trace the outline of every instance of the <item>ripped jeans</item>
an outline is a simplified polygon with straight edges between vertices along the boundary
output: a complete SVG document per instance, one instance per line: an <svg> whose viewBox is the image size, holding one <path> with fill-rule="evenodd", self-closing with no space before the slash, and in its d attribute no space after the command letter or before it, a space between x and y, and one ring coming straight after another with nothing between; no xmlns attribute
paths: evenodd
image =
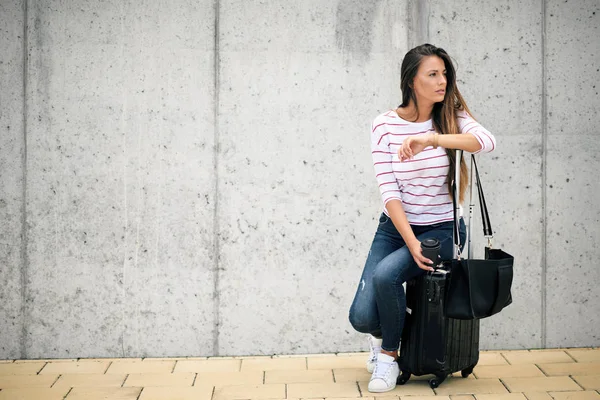
<svg viewBox="0 0 600 400"><path fill-rule="evenodd" d="M379 220L379 224L349 313L349 320L354 329L360 332L383 338L382 349L388 351L397 351L400 343L406 312L406 301L403 283L415 278L426 272L418 267L404 241L388 216L382 213ZM442 260L449 260L453 258L453 221L424 226L411 225L413 232L419 241L429 238L437 238L441 243L440 256ZM459 225L461 247L465 241L466 231L464 222L461 217Z"/></svg>

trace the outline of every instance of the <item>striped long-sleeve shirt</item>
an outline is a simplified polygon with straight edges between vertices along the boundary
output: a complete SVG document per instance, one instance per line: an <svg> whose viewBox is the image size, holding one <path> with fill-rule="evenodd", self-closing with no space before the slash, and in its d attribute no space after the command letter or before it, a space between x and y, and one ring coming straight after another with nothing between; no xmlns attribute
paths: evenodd
<svg viewBox="0 0 600 400"><path fill-rule="evenodd" d="M379 185L385 212L389 216L386 205L390 200L397 199L401 201L409 223L413 225L426 225L453 220L453 208L447 185L447 177L449 169L449 160L444 148L427 147L412 159L400 162L397 153L404 139L413 135L422 135L434 132L432 120L416 123L401 119L393 109L376 117L372 125L371 146L376 178ZM479 142L482 148L475 153L494 151L496 144L494 136L464 111L458 111L459 133L471 133Z"/></svg>

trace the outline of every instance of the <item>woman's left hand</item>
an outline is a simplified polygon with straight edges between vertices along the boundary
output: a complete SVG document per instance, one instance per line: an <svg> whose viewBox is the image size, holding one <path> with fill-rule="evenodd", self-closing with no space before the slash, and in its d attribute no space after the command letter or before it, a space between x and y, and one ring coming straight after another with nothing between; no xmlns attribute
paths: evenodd
<svg viewBox="0 0 600 400"><path fill-rule="evenodd" d="M398 151L398 156L401 161L409 160L421 152L425 148L429 146L433 145L433 134L426 134L424 135L410 136L403 140L402 144Z"/></svg>

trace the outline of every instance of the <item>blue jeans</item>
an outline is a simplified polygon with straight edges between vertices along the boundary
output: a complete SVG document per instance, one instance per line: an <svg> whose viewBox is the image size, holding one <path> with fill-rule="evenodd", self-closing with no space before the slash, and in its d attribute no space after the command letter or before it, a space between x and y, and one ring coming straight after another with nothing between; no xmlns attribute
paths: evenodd
<svg viewBox="0 0 600 400"><path fill-rule="evenodd" d="M383 338L382 348L387 351L398 351L403 328L406 310L406 301L403 283L415 278L427 272L418 267L400 234L389 217L382 213L379 220L379 224L369 252L357 291L349 313L349 320L354 329L360 332ZM453 221L424 226L411 225L414 233L419 241L429 238L437 238L441 243L440 255L442 260L449 260L453 258ZM466 232L464 221L460 219L459 225L461 246L465 242Z"/></svg>

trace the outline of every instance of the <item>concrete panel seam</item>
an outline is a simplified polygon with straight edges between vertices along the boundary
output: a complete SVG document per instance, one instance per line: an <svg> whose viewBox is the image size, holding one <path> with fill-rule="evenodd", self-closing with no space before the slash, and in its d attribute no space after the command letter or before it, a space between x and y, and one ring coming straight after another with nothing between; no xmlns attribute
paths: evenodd
<svg viewBox="0 0 600 400"><path fill-rule="evenodd" d="M27 304L28 282L28 266L29 262L28 258L27 215L27 121L28 112L27 103L28 59L29 61L28 53L29 49L28 44L28 0L23 0L23 40L22 50L23 54L22 58L23 66L23 86L22 90L23 112L22 118L23 130L22 175L21 233L20 275L21 297L21 314L22 320L21 324L20 353L20 359L27 359L27 333L28 309Z"/></svg>
<svg viewBox="0 0 600 400"><path fill-rule="evenodd" d="M215 181L214 194L213 231L214 238L213 255L214 274L213 272L213 314L214 322L213 345L213 356L219 356L219 334L220 312L220 295L219 291L220 281L219 264L220 250L218 210L219 202L219 104L220 76L219 72L220 66L220 52L219 43L220 27L219 22L220 4L220 0L215 0L214 41L214 142L214 183Z"/></svg>
<svg viewBox="0 0 600 400"><path fill-rule="evenodd" d="M121 307L121 335L120 339L122 352L121 357L126 357L125 343L126 329L125 320L126 322L126 290L127 268L127 250L125 250L123 254L123 263L121 283L121 297L123 303ZM124 226L125 226L123 239L124 243L128 243L129 237L128 203L127 192L127 164L124 162L123 173L123 194ZM127 99L124 93L124 89L122 86L121 91L122 102L121 106L120 125L123 136L123 152L124 160L127 159L127 151L125 121L125 117L127 110ZM123 35L125 33L123 18L120 18L120 30ZM120 51L122 56L124 52L124 46L121 41ZM121 4L120 9L121 17L125 14ZM106 372L112 363L112 361L107 368Z"/></svg>
<svg viewBox="0 0 600 400"><path fill-rule="evenodd" d="M541 40L542 92L541 112L542 122L542 197L541 201L542 209L542 238L541 242L542 246L541 261L541 347L546 349L547 341L547 308L546 304L547 262L546 252L547 248L547 146L547 98L546 81L547 77L546 64L546 0L541 0L541 26L542 30L541 35Z"/></svg>
<svg viewBox="0 0 600 400"><path fill-rule="evenodd" d="M419 41L418 45L429 42L429 0L417 0L417 9L418 17L417 19L418 23L417 27L418 31L418 35L417 38Z"/></svg>
<svg viewBox="0 0 600 400"><path fill-rule="evenodd" d="M429 0L412 0L407 2L408 8L407 12L408 20L408 34L407 34L409 49L413 48L419 45L429 42L429 12L430 8L429 4Z"/></svg>

